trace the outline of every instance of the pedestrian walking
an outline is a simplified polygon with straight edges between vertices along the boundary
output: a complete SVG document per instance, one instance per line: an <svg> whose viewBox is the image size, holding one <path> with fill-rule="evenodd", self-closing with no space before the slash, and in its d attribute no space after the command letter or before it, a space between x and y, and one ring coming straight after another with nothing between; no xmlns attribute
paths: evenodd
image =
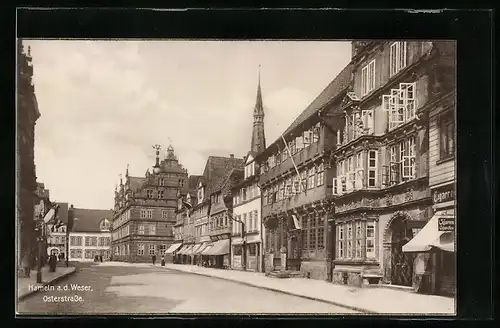
<svg viewBox="0 0 500 328"><path fill-rule="evenodd" d="M152 255L152 261L153 265L155 265L156 259L156 255Z"/></svg>
<svg viewBox="0 0 500 328"><path fill-rule="evenodd" d="M165 266L165 259L163 255L161 258L161 266Z"/></svg>
<svg viewBox="0 0 500 328"><path fill-rule="evenodd" d="M57 259L56 255L52 254L49 259L49 271L51 272L55 272L56 270L57 263Z"/></svg>
<svg viewBox="0 0 500 328"><path fill-rule="evenodd" d="M31 267L29 259L29 255L26 252L22 259L22 266L24 273L25 277L29 278L30 276Z"/></svg>
<svg viewBox="0 0 500 328"><path fill-rule="evenodd" d="M103 257L101 254L99 257L100 259L101 264L103 261Z"/></svg>

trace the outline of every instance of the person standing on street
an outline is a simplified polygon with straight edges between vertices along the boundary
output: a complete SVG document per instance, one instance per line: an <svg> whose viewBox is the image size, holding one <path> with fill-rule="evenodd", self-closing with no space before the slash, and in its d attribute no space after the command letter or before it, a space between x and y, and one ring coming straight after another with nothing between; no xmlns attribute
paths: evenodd
<svg viewBox="0 0 500 328"><path fill-rule="evenodd" d="M163 255L162 254L161 261L161 266L165 266L165 259Z"/></svg>
<svg viewBox="0 0 500 328"><path fill-rule="evenodd" d="M152 261L153 265L155 265L156 259L156 255L152 255Z"/></svg>
<svg viewBox="0 0 500 328"><path fill-rule="evenodd" d="M25 254L22 259L22 265L24 272L25 277L29 278L30 276L31 267L29 259L28 253L25 253Z"/></svg>

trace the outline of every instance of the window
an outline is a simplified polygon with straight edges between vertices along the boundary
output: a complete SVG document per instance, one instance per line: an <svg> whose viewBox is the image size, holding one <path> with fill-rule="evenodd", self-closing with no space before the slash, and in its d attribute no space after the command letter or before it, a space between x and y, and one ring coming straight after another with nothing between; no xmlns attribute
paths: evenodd
<svg viewBox="0 0 500 328"><path fill-rule="evenodd" d="M309 174L308 181L307 186L308 184L308 189L311 189L315 187L315 173L316 169L315 167L311 167L313 168L309 169Z"/></svg>
<svg viewBox="0 0 500 328"><path fill-rule="evenodd" d="M403 182L414 178L415 172L415 139L416 138L412 137L405 140L400 143L400 155L402 166L402 175L401 175Z"/></svg>
<svg viewBox="0 0 500 328"><path fill-rule="evenodd" d="M253 231L253 212L249 212L248 215L248 225L246 230L249 231Z"/></svg>
<svg viewBox="0 0 500 328"><path fill-rule="evenodd" d="M406 59L407 55L407 51L406 42L393 42L390 47L390 77L396 74L401 70L406 67L407 63Z"/></svg>
<svg viewBox="0 0 500 328"><path fill-rule="evenodd" d="M145 209L141 209L140 212L140 218L147 218L147 210Z"/></svg>
<svg viewBox="0 0 500 328"><path fill-rule="evenodd" d="M320 131L320 123L317 123L313 129L313 137L312 142L314 143L319 141Z"/></svg>
<svg viewBox="0 0 500 328"><path fill-rule="evenodd" d="M152 244L150 244L149 247L149 255L155 255L156 253L156 245Z"/></svg>
<svg viewBox="0 0 500 328"><path fill-rule="evenodd" d="M374 131L374 114L373 110L362 110L361 114L361 118L363 123L363 130L364 128L363 134L368 133L373 133Z"/></svg>
<svg viewBox="0 0 500 328"><path fill-rule="evenodd" d="M292 178L288 178L286 181L285 192L285 198L289 197L293 195L292 184Z"/></svg>
<svg viewBox="0 0 500 328"><path fill-rule="evenodd" d="M342 223L341 225L337 226L338 232L338 258L344 258L345 256L345 249L344 244L345 246L344 226Z"/></svg>
<svg viewBox="0 0 500 328"><path fill-rule="evenodd" d="M91 237L85 237L85 246L91 246Z"/></svg>
<svg viewBox="0 0 500 328"><path fill-rule="evenodd" d="M316 184L318 187L323 185L324 183L324 164L322 163L318 165L316 179Z"/></svg>
<svg viewBox="0 0 500 328"><path fill-rule="evenodd" d="M314 250L316 247L316 234L317 222L317 218L315 217L311 217L310 220L309 235L309 247L307 247L311 250Z"/></svg>
<svg viewBox="0 0 500 328"><path fill-rule="evenodd" d="M147 218L151 219L153 216L153 210L151 209L147 209Z"/></svg>
<svg viewBox="0 0 500 328"><path fill-rule="evenodd" d="M104 246L104 237L99 237L98 244L98 246Z"/></svg>
<svg viewBox="0 0 500 328"><path fill-rule="evenodd" d="M161 245L159 245L159 255L161 256L165 255L165 253L167 249L167 245L163 244Z"/></svg>
<svg viewBox="0 0 500 328"><path fill-rule="evenodd" d="M369 153L368 166L368 187L375 187L377 184L377 165L378 167L377 158L378 152L375 150L371 150L367 153Z"/></svg>
<svg viewBox="0 0 500 328"><path fill-rule="evenodd" d="M364 187L363 181L364 175L364 167L363 156L363 152L360 152L355 155L356 162L355 177L355 183L354 187L355 189L359 189Z"/></svg>
<svg viewBox="0 0 500 328"><path fill-rule="evenodd" d="M278 201L279 201L284 199L285 189L285 182L283 181L279 184L279 188Z"/></svg>
<svg viewBox="0 0 500 328"><path fill-rule="evenodd" d="M254 226L253 230L255 231L259 230L258 223L258 211L256 210L254 210Z"/></svg>
<svg viewBox="0 0 500 328"><path fill-rule="evenodd" d="M139 244L137 250L137 255L144 255L144 244Z"/></svg>
<svg viewBox="0 0 500 328"><path fill-rule="evenodd" d="M348 258L352 258L353 256L353 238L352 223L348 223L347 226L347 256Z"/></svg>
<svg viewBox="0 0 500 328"><path fill-rule="evenodd" d="M307 190L307 171L305 170L301 172L301 191L303 191Z"/></svg>
<svg viewBox="0 0 500 328"><path fill-rule="evenodd" d="M145 226L141 224L141 225L138 226L138 234L144 234L145 232Z"/></svg>
<svg viewBox="0 0 500 328"><path fill-rule="evenodd" d="M301 189L301 186L300 177L296 175L293 178L293 193L295 194L299 194Z"/></svg>
<svg viewBox="0 0 500 328"><path fill-rule="evenodd" d="M163 190L159 190L158 193L158 199L163 199L164 191Z"/></svg>
<svg viewBox="0 0 500 328"><path fill-rule="evenodd" d="M168 219L168 211L166 210L162 210L162 219Z"/></svg>
<svg viewBox="0 0 500 328"><path fill-rule="evenodd" d="M153 191L151 190L147 190L147 198L153 198Z"/></svg>
<svg viewBox="0 0 500 328"><path fill-rule="evenodd" d="M304 131L303 133L304 147L308 147L312 142L313 134L313 132L309 130L308 131Z"/></svg>
<svg viewBox="0 0 500 328"><path fill-rule="evenodd" d="M416 96L415 92L416 88L416 83L400 83L398 89L391 89L390 95L382 95L382 106L384 111L388 112L389 116L389 131L401 125L414 119L415 118L416 100Z"/></svg>
<svg viewBox="0 0 500 328"><path fill-rule="evenodd" d="M455 128L453 116L452 112L446 114L441 116L439 120L439 134L440 138L439 145L440 155L440 159L445 159L453 157L455 152L454 148L455 142Z"/></svg>
<svg viewBox="0 0 500 328"><path fill-rule="evenodd" d="M160 178L159 181L159 185L162 186L164 185L164 178Z"/></svg>
<svg viewBox="0 0 500 328"><path fill-rule="evenodd" d="M111 243L110 237L105 237L105 242L104 246L110 246L110 241Z"/></svg>
<svg viewBox="0 0 500 328"><path fill-rule="evenodd" d="M362 251L363 243L362 227L362 223L361 221L357 221L356 224L356 229L355 236L356 238L355 255L356 258L361 258L363 253Z"/></svg>
<svg viewBox="0 0 500 328"><path fill-rule="evenodd" d="M371 62L364 67L363 67L361 75L361 90L362 96L365 96L375 88L375 60L372 60Z"/></svg>
<svg viewBox="0 0 500 328"><path fill-rule="evenodd" d="M325 244L324 228L324 217L322 216L320 217L319 218L319 222L317 227L318 233L318 241L317 245L318 249L324 248Z"/></svg>
<svg viewBox="0 0 500 328"><path fill-rule="evenodd" d="M372 259L375 258L375 222L371 221L366 223L366 258Z"/></svg>
<svg viewBox="0 0 500 328"><path fill-rule="evenodd" d="M243 214L243 218L242 220L244 224L245 228L245 232L246 231L248 230L247 221L247 213L245 213Z"/></svg>
<svg viewBox="0 0 500 328"><path fill-rule="evenodd" d="M155 235L156 233L156 226L155 224L151 224L150 226L149 224L149 229L148 234L151 235Z"/></svg>

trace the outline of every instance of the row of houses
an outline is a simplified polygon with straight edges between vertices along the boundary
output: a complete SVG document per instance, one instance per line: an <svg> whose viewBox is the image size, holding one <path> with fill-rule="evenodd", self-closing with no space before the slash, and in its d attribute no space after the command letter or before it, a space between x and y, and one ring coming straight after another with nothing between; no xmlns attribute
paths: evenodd
<svg viewBox="0 0 500 328"><path fill-rule="evenodd" d="M149 261L152 255L165 256L175 262L260 271L273 275L295 274L312 279L323 279L334 283L358 285L388 285L432 293L453 294L455 283L454 265L455 115L455 43L446 41L353 41L351 61L275 141L267 147L264 132L264 110L259 79L251 145L244 158L209 156L203 174L189 176L169 146L166 157L160 164L158 148L153 174L147 171L144 178L127 177L115 192L115 210L112 242L116 258L131 261Z"/></svg>

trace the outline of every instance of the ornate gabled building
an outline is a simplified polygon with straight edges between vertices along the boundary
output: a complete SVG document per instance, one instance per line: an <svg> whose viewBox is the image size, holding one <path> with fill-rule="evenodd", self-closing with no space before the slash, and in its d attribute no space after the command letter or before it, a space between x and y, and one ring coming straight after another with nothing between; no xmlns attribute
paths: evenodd
<svg viewBox="0 0 500 328"><path fill-rule="evenodd" d="M156 146L156 163L153 168L153 173L146 171L145 177L131 177L128 173L128 167L125 176L125 184L120 177L120 186L115 191L115 203L112 227L112 257L116 260L132 262L143 262L150 261L153 255L160 256L165 255L167 250L174 242L173 227L176 222L175 211L177 207L177 194L180 187L187 179L187 170L180 164L172 146L168 147L166 157L160 162L159 153L160 147Z"/></svg>
<svg viewBox="0 0 500 328"><path fill-rule="evenodd" d="M35 164L34 160L35 124L37 120L41 115L39 111L38 104L32 79L33 75L33 68L30 48L29 46L26 53L24 50L23 41L19 39L17 45L17 72L16 125L16 214L17 263L20 265L23 255L28 255L33 264L37 251L37 245L36 243L37 233L35 229L36 223L33 216L38 216L40 213L34 213L34 207L38 200L36 194L37 189Z"/></svg>
<svg viewBox="0 0 500 328"><path fill-rule="evenodd" d="M215 266L222 267L226 262L228 266L229 257L228 259L229 250L224 247L218 248L223 245L216 240L217 236L210 229L210 222L213 222L212 213L212 205L215 205L214 210L217 211L217 202L212 203L212 195L217 192L222 182L229 174L233 168L241 167L242 159L235 158L232 153L229 157L224 157L210 156L207 160L202 178L200 178L196 191L197 193L196 205L192 207L192 213L189 219L194 221L194 243L186 245L177 253L184 256L184 260L194 264L197 260L210 262ZM229 232L231 222L227 222L221 226ZM227 235L226 239L230 238Z"/></svg>
<svg viewBox="0 0 500 328"><path fill-rule="evenodd" d="M265 272L280 270L300 271L302 276L318 279L329 279L331 250L328 246L333 222L333 209L327 198L331 193L331 184L334 172L331 170L328 151L335 145L337 119L335 115L350 83L351 77L351 66L347 66L338 75L297 118L277 140L255 158L260 167L260 184L262 195L262 217L266 228L265 253Z"/></svg>
<svg viewBox="0 0 500 328"><path fill-rule="evenodd" d="M441 58L434 42L410 41L354 41L352 54L353 80L349 90L342 103L343 125L337 136L337 144L332 154L337 169L333 182L333 190L335 209L335 253L333 281L342 284L380 283L412 287L418 283L414 268L415 254L403 252L403 247L426 223L432 215L430 191L428 187L429 177L429 141L428 119L424 109L434 106L437 82L433 71Z"/></svg>

